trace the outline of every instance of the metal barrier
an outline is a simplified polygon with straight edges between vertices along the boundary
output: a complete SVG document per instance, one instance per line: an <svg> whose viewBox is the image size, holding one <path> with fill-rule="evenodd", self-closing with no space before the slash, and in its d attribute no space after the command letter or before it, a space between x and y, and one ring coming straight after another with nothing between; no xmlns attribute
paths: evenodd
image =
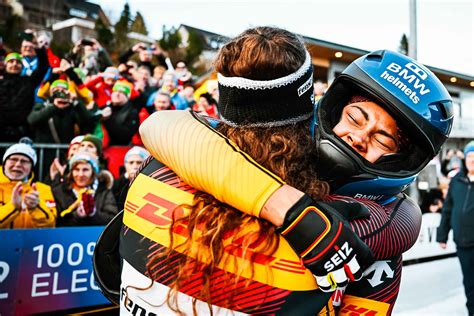
<svg viewBox="0 0 474 316"><path fill-rule="evenodd" d="M32 147L36 150L38 157L38 161L36 167L38 171L38 180L44 180L44 164L45 152L46 150L50 151L54 151L54 156L59 158L61 150L68 149L70 144L52 144L38 143L34 143ZM1 157L3 157L3 154L8 147L16 143L0 143L0 152L2 153ZM48 168L50 166L45 166Z"/></svg>

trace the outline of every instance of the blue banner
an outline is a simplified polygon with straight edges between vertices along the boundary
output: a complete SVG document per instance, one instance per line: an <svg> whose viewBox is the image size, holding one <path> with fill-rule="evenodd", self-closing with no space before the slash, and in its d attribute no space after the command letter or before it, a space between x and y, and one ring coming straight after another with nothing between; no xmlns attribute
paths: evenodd
<svg viewBox="0 0 474 316"><path fill-rule="evenodd" d="M95 243L104 227L76 227L72 228L37 229L15 230L0 230L0 238L2 242L0 246L0 315L21 315L105 304L109 302L100 292L95 282L92 267L92 257Z"/></svg>

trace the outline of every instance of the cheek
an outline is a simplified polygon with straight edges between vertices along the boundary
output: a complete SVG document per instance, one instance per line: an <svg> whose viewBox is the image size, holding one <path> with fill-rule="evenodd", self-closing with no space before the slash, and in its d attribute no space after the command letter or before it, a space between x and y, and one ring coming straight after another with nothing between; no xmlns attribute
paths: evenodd
<svg viewBox="0 0 474 316"><path fill-rule="evenodd" d="M340 121L333 129L334 134L340 137L342 137L347 134L347 124L344 123L344 121Z"/></svg>
<svg viewBox="0 0 474 316"><path fill-rule="evenodd" d="M373 163L379 159L383 154L384 153L376 149L372 148L372 149L367 150L367 152L364 157L368 162Z"/></svg>

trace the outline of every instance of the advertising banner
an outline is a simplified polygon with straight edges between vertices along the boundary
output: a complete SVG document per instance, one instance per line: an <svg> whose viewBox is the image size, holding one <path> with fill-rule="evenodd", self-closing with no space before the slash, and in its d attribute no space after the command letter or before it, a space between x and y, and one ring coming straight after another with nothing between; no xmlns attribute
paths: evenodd
<svg viewBox="0 0 474 316"><path fill-rule="evenodd" d="M0 238L3 242L0 248L0 315L19 315L62 310L104 304L109 302L100 292L95 282L92 267L92 257L95 243L104 227L75 227L67 228L12 230L0 230Z"/></svg>

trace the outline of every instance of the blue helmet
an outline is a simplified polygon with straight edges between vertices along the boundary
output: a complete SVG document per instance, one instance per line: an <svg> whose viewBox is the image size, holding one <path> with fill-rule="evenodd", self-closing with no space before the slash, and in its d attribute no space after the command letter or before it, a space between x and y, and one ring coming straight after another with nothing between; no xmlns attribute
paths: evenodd
<svg viewBox="0 0 474 316"><path fill-rule="evenodd" d="M319 156L318 164L319 176L330 183L335 193L374 200L380 203L388 202L415 180L417 175L439 151L441 147L447 139L451 130L453 120L452 101L448 92L436 76L427 68L414 60L396 52L383 50L370 53L359 58L349 65L336 79L322 98L316 103L314 136ZM395 154L385 155L373 163L367 161L340 138L333 133L334 126L339 122L343 109L354 95L366 96L384 108L397 122L397 126L409 139L408 147Z"/></svg>

